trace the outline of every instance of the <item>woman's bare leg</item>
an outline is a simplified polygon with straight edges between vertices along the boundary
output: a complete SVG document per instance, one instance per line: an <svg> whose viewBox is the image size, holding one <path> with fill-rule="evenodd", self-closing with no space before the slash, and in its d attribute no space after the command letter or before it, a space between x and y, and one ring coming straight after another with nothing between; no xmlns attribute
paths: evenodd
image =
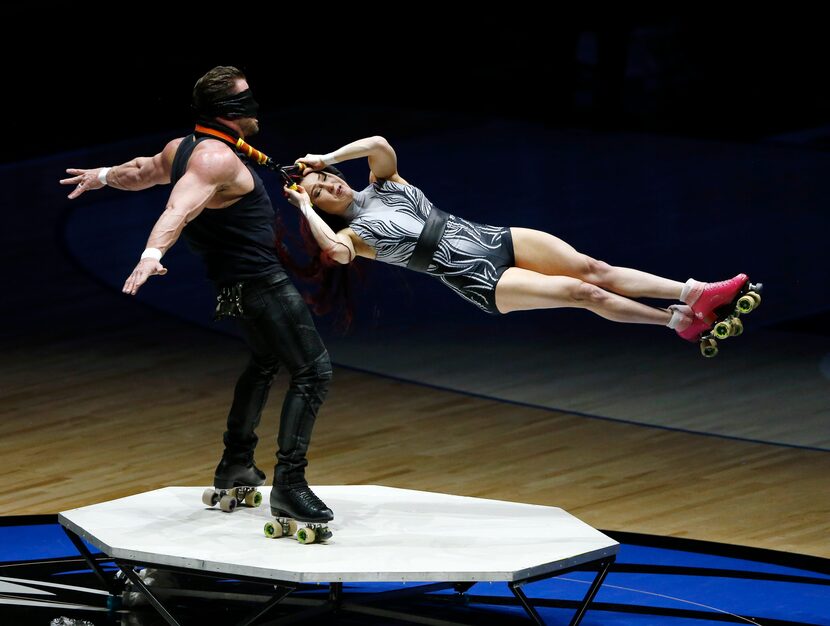
<svg viewBox="0 0 830 626"><path fill-rule="evenodd" d="M568 276L551 276L518 267L513 267L506 270L496 286L496 306L503 313L520 310L572 307L589 310L604 318L617 322L650 324L667 326L672 316L672 311L652 307L605 290L593 284Z"/></svg>
<svg viewBox="0 0 830 626"><path fill-rule="evenodd" d="M550 234L536 230L521 228L511 228L514 248L516 267L551 276L568 276L597 286L620 295L631 297L649 297L665 299L679 300L685 283L664 278L634 269L613 266L578 252L566 242Z"/></svg>

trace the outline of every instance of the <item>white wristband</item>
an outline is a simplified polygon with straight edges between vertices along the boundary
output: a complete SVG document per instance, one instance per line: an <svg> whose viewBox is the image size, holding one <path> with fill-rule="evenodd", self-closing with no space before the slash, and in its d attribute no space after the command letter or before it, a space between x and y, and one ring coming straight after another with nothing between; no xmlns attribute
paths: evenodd
<svg viewBox="0 0 830 626"><path fill-rule="evenodd" d="M330 165L340 162L334 157L334 153L329 153L327 154L322 156L321 159L325 166L326 165Z"/></svg>
<svg viewBox="0 0 830 626"><path fill-rule="evenodd" d="M97 177L99 181L105 186L107 186L107 174L111 168L109 167L104 167L99 170Z"/></svg>
<svg viewBox="0 0 830 626"><path fill-rule="evenodd" d="M146 248L139 259L143 260L147 258L151 258L158 261L162 258L162 253L159 249L155 248Z"/></svg>

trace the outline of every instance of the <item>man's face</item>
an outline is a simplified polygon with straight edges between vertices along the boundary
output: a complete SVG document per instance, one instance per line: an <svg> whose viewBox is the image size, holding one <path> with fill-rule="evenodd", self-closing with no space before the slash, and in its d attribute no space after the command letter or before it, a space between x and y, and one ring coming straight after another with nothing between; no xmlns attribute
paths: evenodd
<svg viewBox="0 0 830 626"><path fill-rule="evenodd" d="M243 118L237 118L236 121L245 137L249 137L257 134L259 130L258 119L254 117L245 117ZM235 85L234 94L237 94L250 88L245 79L237 79Z"/></svg>

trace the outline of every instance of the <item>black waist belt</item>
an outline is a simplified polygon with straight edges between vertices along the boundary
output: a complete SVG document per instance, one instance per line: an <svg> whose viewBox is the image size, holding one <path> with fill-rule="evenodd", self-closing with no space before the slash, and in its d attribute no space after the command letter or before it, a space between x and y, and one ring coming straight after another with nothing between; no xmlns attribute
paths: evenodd
<svg viewBox="0 0 830 626"><path fill-rule="evenodd" d="M429 266L445 230L449 215L433 206L422 231L419 237L414 250L407 267L410 269L421 272L425 272Z"/></svg>
<svg viewBox="0 0 830 626"><path fill-rule="evenodd" d="M271 273L260 277L243 281L241 283L243 289L256 289L269 286L278 282L285 277L284 272L275 270Z"/></svg>
<svg viewBox="0 0 830 626"><path fill-rule="evenodd" d="M242 293L244 289L260 288L272 284L279 282L285 275L275 272L270 274L256 278L225 285L218 285L217 303L214 315L214 320L219 320L224 318L241 317L243 313L242 298Z"/></svg>

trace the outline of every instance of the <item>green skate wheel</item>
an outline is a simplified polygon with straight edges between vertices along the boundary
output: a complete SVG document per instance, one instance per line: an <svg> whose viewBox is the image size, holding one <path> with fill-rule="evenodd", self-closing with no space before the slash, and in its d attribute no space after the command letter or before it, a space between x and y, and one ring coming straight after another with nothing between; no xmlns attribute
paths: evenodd
<svg viewBox="0 0 830 626"><path fill-rule="evenodd" d="M703 356L707 358L711 358L715 357L718 353L717 342L713 339L707 339L701 341L700 345L700 349Z"/></svg>
<svg viewBox="0 0 830 626"><path fill-rule="evenodd" d="M727 319L717 323L713 329L713 334L719 339L723 339L728 338L731 334L731 320Z"/></svg>
<svg viewBox="0 0 830 626"><path fill-rule="evenodd" d="M300 529L297 533L297 538L300 543L305 544L309 544L314 542L316 538L315 531L312 529L307 527Z"/></svg>
<svg viewBox="0 0 830 626"><path fill-rule="evenodd" d="M744 329L743 324L740 319L736 318L732 321L731 328L731 336L736 337L741 335Z"/></svg>
<svg viewBox="0 0 830 626"><path fill-rule="evenodd" d="M264 527L264 533L266 537L271 538L277 538L281 537L283 533L281 525L271 522L267 522Z"/></svg>
<svg viewBox="0 0 830 626"><path fill-rule="evenodd" d="M253 491L245 496L244 501L245 504L250 507L257 507L261 505L262 499L262 494L257 491Z"/></svg>
<svg viewBox="0 0 830 626"><path fill-rule="evenodd" d="M287 521L288 527L288 533L286 534L293 535L297 532L298 528L298 524L295 520L291 519Z"/></svg>
<svg viewBox="0 0 830 626"><path fill-rule="evenodd" d="M737 305L737 310L741 313L745 314L751 312L757 305L755 298L753 298L751 294L747 294L738 299Z"/></svg>

